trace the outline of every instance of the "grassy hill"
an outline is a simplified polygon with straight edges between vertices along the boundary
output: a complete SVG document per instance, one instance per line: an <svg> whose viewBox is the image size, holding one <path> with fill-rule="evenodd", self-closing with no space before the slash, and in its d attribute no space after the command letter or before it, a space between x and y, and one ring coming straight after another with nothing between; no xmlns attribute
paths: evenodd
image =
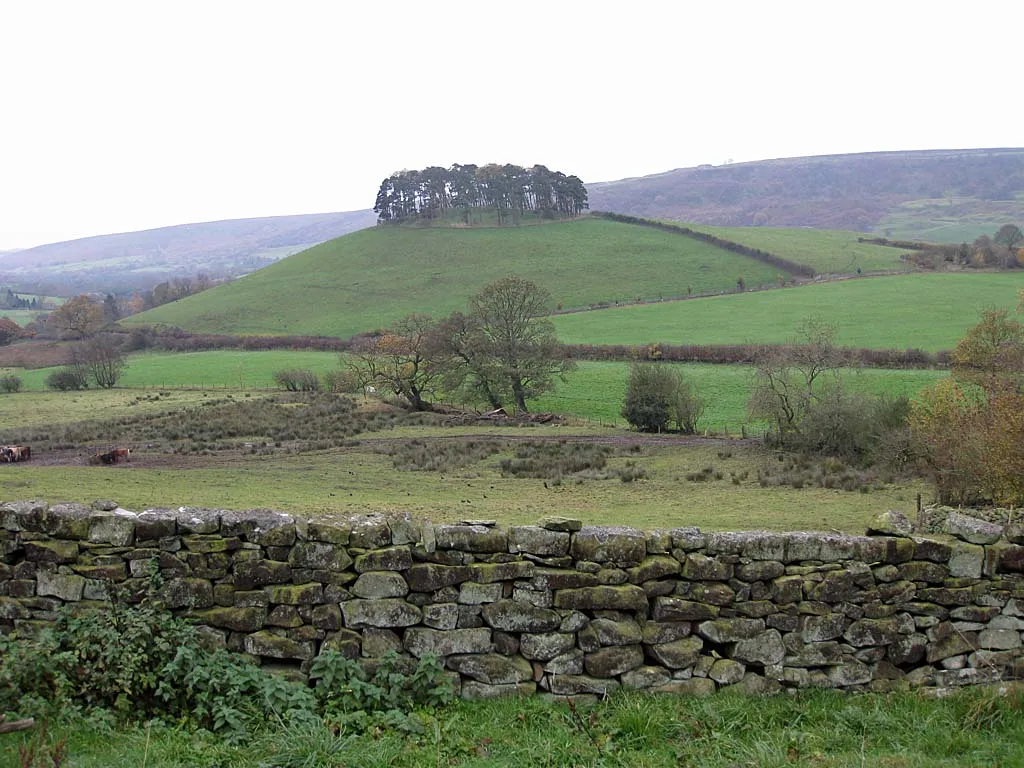
<svg viewBox="0 0 1024 768"><path fill-rule="evenodd" d="M776 227L796 226L874 232L892 237L957 242L995 231L1002 224L1024 222L1024 148L884 152L795 158L678 169L655 175L587 185L591 208L638 216L725 226L766 225Z"/></svg>
<svg viewBox="0 0 1024 768"><path fill-rule="evenodd" d="M167 324L197 332L251 334L300 334L344 336L384 327L411 311L440 315L465 307L468 297L493 280L512 274L523 276L549 289L556 303L567 309L733 289L741 275L748 287L775 283L779 270L694 239L634 225L586 218L527 227L465 229L453 228L375 228L354 233L299 253L236 281L128 319L126 325Z"/></svg>
<svg viewBox="0 0 1024 768"><path fill-rule="evenodd" d="M67 295L93 290L106 292L149 288L164 279L204 272L213 277L231 277L246 273L310 246L374 224L376 216L368 211L269 217L186 224L128 233L103 235L44 245L6 254L0 264L0 284L9 283L36 290Z"/></svg>
<svg viewBox="0 0 1024 768"><path fill-rule="evenodd" d="M858 268L865 272L882 271L911 271L911 267L899 259L902 249L857 241L863 234L849 231L800 228L749 227L722 227L687 223L690 228L750 247L766 251L780 257L811 267L818 274L854 274Z"/></svg>
<svg viewBox="0 0 1024 768"><path fill-rule="evenodd" d="M1024 273L940 273L852 279L774 290L576 313L554 318L562 341L574 344L645 344L652 343L727 344L754 342L780 342L792 336L795 326L805 317L817 315L838 325L837 342L845 346L876 348L917 348L930 351L952 348L964 331L978 321L978 312L989 307L1014 308L1018 303L1018 291L1024 287Z"/></svg>

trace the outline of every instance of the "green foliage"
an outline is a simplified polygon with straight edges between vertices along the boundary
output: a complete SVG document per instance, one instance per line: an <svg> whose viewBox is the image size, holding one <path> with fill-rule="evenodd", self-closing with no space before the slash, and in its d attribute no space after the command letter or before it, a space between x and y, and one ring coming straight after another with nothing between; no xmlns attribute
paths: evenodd
<svg viewBox="0 0 1024 768"><path fill-rule="evenodd" d="M310 670L310 679L314 684L314 693L326 720L340 727L362 731L374 728L393 728L413 732L422 730L420 722L412 714L416 708L441 706L454 701L453 681L446 675L442 662L435 657L427 656L416 662L390 651L378 660L371 674L363 664L334 651L327 651L316 657Z"/></svg>
<svg viewBox="0 0 1024 768"><path fill-rule="evenodd" d="M704 403L693 383L685 378L680 367L654 363L634 363L630 368L627 380L625 399L620 413L628 423L643 432L665 432L670 422L674 422L676 429L685 434L695 434L699 420L704 413Z"/></svg>
<svg viewBox="0 0 1024 768"><path fill-rule="evenodd" d="M9 393L15 393L21 390L22 384L22 380L19 376L13 375L7 375L0 377L0 392Z"/></svg>
<svg viewBox="0 0 1024 768"><path fill-rule="evenodd" d="M83 369L77 366L67 366L51 372L46 378L45 385L51 389L62 391L82 390L88 388L88 373Z"/></svg>
<svg viewBox="0 0 1024 768"><path fill-rule="evenodd" d="M295 392L316 392L321 390L321 382L316 373L307 369L287 369L276 371L273 376L275 383L285 390Z"/></svg>

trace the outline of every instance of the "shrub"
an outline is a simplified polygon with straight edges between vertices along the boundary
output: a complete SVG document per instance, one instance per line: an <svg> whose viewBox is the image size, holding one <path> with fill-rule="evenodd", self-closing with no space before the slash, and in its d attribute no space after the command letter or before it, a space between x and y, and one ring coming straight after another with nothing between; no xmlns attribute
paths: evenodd
<svg viewBox="0 0 1024 768"><path fill-rule="evenodd" d="M687 434L695 434L698 420L703 416L704 404L693 385L684 379L681 371L664 365L649 363L635 363L630 369L624 402L620 414L634 427L643 432L661 432L666 430L670 421L674 422L678 430Z"/></svg>
<svg viewBox="0 0 1024 768"><path fill-rule="evenodd" d="M49 374L45 380L45 383L48 388L61 391L82 390L88 388L88 375L85 370L77 366L66 366Z"/></svg>
<svg viewBox="0 0 1024 768"><path fill-rule="evenodd" d="M358 378L352 370L336 370L327 372L323 377L323 387L326 391L340 394L355 393L362 390Z"/></svg>
<svg viewBox="0 0 1024 768"><path fill-rule="evenodd" d="M285 369L273 373L274 381L281 387L289 391L304 392L315 392L320 391L321 385L317 374L307 369Z"/></svg>
<svg viewBox="0 0 1024 768"><path fill-rule="evenodd" d="M22 380L17 375L7 375L0 378L0 392L13 393L20 391L22 384Z"/></svg>

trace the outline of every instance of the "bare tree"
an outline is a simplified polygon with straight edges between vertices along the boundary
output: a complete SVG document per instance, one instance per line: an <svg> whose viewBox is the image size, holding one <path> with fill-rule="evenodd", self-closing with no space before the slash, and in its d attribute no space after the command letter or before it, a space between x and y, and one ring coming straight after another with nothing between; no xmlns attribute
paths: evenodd
<svg viewBox="0 0 1024 768"><path fill-rule="evenodd" d="M74 347L71 352L71 366L86 372L96 385L102 388L112 388L117 384L128 365L119 343L113 336L101 335L88 340Z"/></svg>
<svg viewBox="0 0 1024 768"><path fill-rule="evenodd" d="M778 439L783 443L791 434L799 432L800 423L809 409L827 387L822 386L826 380L838 381L838 369L842 362L841 352L834 344L836 327L817 318L807 318L798 326L796 336L783 345L764 347L758 357L753 390L748 406L751 416L765 419L773 424Z"/></svg>

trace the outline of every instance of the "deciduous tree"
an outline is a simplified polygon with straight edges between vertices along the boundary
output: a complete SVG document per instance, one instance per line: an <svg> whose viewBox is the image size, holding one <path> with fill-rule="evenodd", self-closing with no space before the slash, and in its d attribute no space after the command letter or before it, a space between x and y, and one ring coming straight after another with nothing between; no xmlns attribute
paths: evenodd
<svg viewBox="0 0 1024 768"><path fill-rule="evenodd" d="M428 358L436 322L428 316L421 314L411 314L397 322L379 337L368 340L350 353L348 366L356 373L362 387L371 386L389 390L402 399L414 410L428 410L430 405L426 398L433 392L434 386L441 374L441 368Z"/></svg>
<svg viewBox="0 0 1024 768"><path fill-rule="evenodd" d="M104 316L103 307L84 294L69 300L63 304L49 316L49 321L61 334L71 338L84 339L96 333L104 325Z"/></svg>
<svg viewBox="0 0 1024 768"><path fill-rule="evenodd" d="M526 401L554 388L554 378L563 376L574 368L572 361L563 357L553 324L547 317L552 300L549 292L526 279L510 276L491 283L470 299L470 314L478 325L481 338L480 356L483 362L482 369L495 377L490 389L499 396L507 393L519 411L527 411Z"/></svg>

